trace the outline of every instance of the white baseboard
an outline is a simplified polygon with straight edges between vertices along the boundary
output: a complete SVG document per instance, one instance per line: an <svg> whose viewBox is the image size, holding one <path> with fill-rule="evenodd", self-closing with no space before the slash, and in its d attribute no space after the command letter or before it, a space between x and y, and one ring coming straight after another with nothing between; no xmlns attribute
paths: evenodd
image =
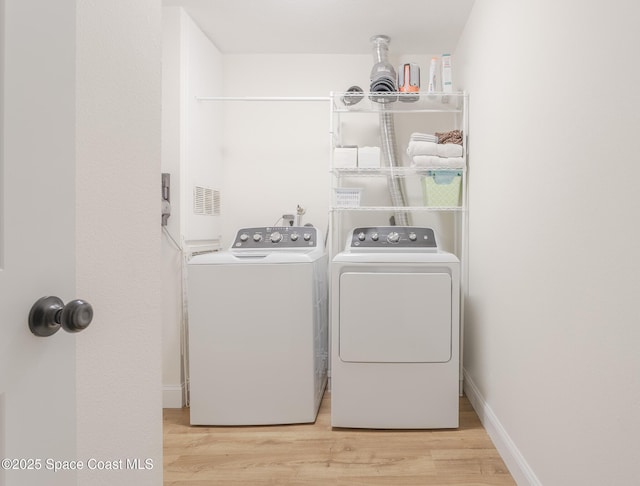
<svg viewBox="0 0 640 486"><path fill-rule="evenodd" d="M183 385L163 385L163 408L183 408Z"/></svg>
<svg viewBox="0 0 640 486"><path fill-rule="evenodd" d="M541 486L541 483L492 410L465 369L464 374L464 387L465 393L483 425L517 484L521 486Z"/></svg>

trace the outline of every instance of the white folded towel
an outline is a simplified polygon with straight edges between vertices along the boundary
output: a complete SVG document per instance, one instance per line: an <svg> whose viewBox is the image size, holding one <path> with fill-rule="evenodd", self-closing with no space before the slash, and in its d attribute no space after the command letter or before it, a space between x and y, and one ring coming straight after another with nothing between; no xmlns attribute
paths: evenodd
<svg viewBox="0 0 640 486"><path fill-rule="evenodd" d="M463 149L462 145L456 144L440 144L432 142L418 141L410 141L407 148L407 155L412 156L420 155L446 157L462 157L463 153Z"/></svg>
<svg viewBox="0 0 640 486"><path fill-rule="evenodd" d="M410 140L415 141L422 141L438 143L438 138L436 135L432 134L428 134L416 132L415 132L410 135Z"/></svg>
<svg viewBox="0 0 640 486"><path fill-rule="evenodd" d="M417 155L412 157L412 167L437 168L442 168L461 169L465 167L465 161L463 157L443 157L423 155Z"/></svg>

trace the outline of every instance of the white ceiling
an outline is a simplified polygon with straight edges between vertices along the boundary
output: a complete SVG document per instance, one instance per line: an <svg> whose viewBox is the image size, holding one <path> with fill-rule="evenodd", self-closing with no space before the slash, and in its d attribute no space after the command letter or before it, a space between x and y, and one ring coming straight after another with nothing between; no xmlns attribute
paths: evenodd
<svg viewBox="0 0 640 486"><path fill-rule="evenodd" d="M163 0L164 6L182 6L222 53L278 53L367 54L371 52L369 37L378 34L384 34L391 37L390 49L395 53L414 54L449 53L454 51L475 0L220 0Z"/></svg>

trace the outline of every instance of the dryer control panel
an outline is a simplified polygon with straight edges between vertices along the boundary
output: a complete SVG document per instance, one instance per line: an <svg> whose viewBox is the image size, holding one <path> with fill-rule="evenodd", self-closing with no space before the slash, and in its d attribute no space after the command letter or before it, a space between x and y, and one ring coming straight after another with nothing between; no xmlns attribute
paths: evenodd
<svg viewBox="0 0 640 486"><path fill-rule="evenodd" d="M384 250L400 250L405 251L409 250L422 251L437 251L437 245L434 232L431 228L407 226L380 226L376 227L362 227L356 228L351 232L346 249L347 251Z"/></svg>
<svg viewBox="0 0 640 486"><path fill-rule="evenodd" d="M318 246L317 228L309 226L282 226L280 227L261 227L243 228L238 231L232 246L232 250L245 249L249 250L280 249L310 249Z"/></svg>

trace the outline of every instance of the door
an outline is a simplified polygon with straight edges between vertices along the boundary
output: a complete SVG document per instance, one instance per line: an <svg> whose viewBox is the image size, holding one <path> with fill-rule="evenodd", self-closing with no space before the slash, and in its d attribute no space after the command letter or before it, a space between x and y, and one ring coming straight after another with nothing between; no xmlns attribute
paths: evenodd
<svg viewBox="0 0 640 486"><path fill-rule="evenodd" d="M0 162L0 353L0 458L4 459L0 471L0 485L75 485L75 471L50 471L47 459L72 460L76 458L75 335L60 331L51 337L35 337L28 328L27 318L31 305L44 295L56 295L66 302L75 298L75 214L74 210L75 178L75 71L75 1L0 0L2 56L2 120Z"/></svg>
<svg viewBox="0 0 640 486"><path fill-rule="evenodd" d="M446 273L424 271L412 273L385 272L382 267L375 267L369 272L346 272L340 275L339 326L339 355L341 360L347 362L404 363L443 363L451 360L452 346L452 326L451 305L452 287L451 276Z"/></svg>
<svg viewBox="0 0 640 486"><path fill-rule="evenodd" d="M162 483L161 336L156 324L160 321L160 227L159 223L161 64L161 6L159 0L132 0L125 2L89 2L73 0L0 0L3 45L2 112L3 127L0 154L0 333L0 437L4 455L12 459L66 461L61 467L73 467L73 461L85 461L82 472L54 472L43 462L39 470L6 470L2 479L6 486L87 485L151 486ZM55 295L66 301L87 297L95 307L94 321L89 329L75 336L61 331L48 338L35 338L27 329L27 316L34 301L44 295Z"/></svg>

